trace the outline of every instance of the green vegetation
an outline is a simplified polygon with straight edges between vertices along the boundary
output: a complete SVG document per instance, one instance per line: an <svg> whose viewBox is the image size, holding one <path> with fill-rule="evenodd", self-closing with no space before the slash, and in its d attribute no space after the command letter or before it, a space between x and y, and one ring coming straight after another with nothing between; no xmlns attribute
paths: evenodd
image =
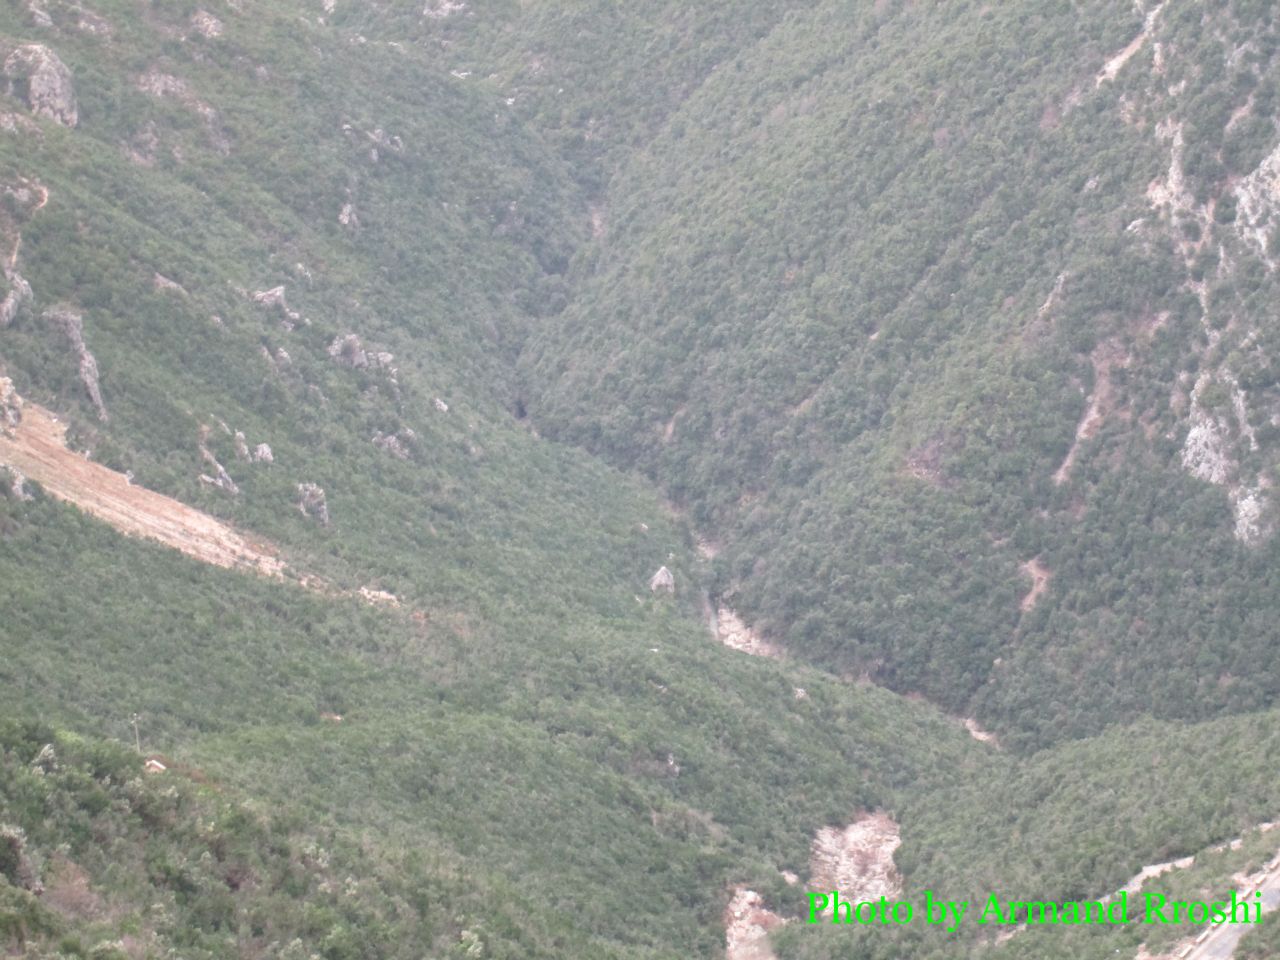
<svg viewBox="0 0 1280 960"><path fill-rule="evenodd" d="M1208 349L1189 275L1144 194L1170 167L1170 120L1182 125L1188 193L1232 203L1231 183L1254 169L1275 143L1274 113L1257 114L1273 83L1274 25L1258 5L1215 3L1170 7L1147 45L1114 81L1095 85L1103 63L1142 29L1130 6L1108 3L825 5L790 18L713 73L644 149L624 159L611 185L608 236L581 252L569 274L579 293L522 354L536 416L547 435L582 444L659 481L707 533L724 542L716 589L796 653L837 672L855 671L977 717L1018 745L1040 745L1148 714L1194 720L1274 703L1277 656L1262 625L1274 618L1273 547L1240 547L1224 491L1186 476L1179 449L1187 432L1186 395L1198 368L1247 377L1249 421L1265 432L1276 403L1269 371L1273 278L1248 240L1210 222L1201 256L1228 256L1231 273L1204 261L1212 323L1229 333ZM1228 441L1244 489L1275 466L1267 432L1255 452L1237 434ZM1054 483L1094 391L1107 390L1095 436L1080 445L1065 483ZM1018 608L1031 583L1019 567L1036 556L1054 579L1030 614ZM1220 141L1231 166L1198 159ZM1152 44L1166 51L1165 75L1153 74ZM1092 357L1111 357L1105 387ZM1249 119L1225 126L1249 102Z"/></svg>
<svg viewBox="0 0 1280 960"><path fill-rule="evenodd" d="M1277 815L1277 550L1270 497L1279 437L1274 223L1240 187L1275 149L1277 27L1268 4L1229 0L1167 5L1131 62L1100 84L1102 66L1144 29L1129 3L685 3L388 3L48 1L0 8L0 41L44 43L68 66L79 106L75 129L30 114L20 82L0 102L1 252L34 295L0 331L0 375L69 423L71 443L97 461L272 543L318 590L214 568L115 532L38 490L26 501L0 479L0 949L40 956L621 958L717 957L732 888L746 884L783 917L801 916L812 834L882 810L902 828L896 862L907 896L1098 898L1150 863L1203 851ZM1110 957L1138 946L1136 930L1034 931L993 946L919 927L859 934L789 925L774 936L779 958ZM726 650L706 636L707 605L726 602L788 652L779 663ZM1269 856L1265 834L1162 881L1175 891L1222 890L1234 870ZM57 305L80 313L110 419L97 417L66 334L45 313ZM303 483L325 489L328 524L297 508ZM1002 750L976 742L954 718L970 715L1000 734ZM133 744L136 713L143 755L160 754L169 770L145 776ZM1209 435L1213 470L1186 453L1191 430ZM399 606L370 606L352 596L362 586L394 593ZM660 565L674 572L674 597L647 589ZM1184 189L1161 209L1172 157ZM201 481L223 464L238 493ZM1255 537L1232 515L1256 500ZM712 562L697 557L699 535L722 547ZM1242 949L1269 956L1265 929Z"/></svg>

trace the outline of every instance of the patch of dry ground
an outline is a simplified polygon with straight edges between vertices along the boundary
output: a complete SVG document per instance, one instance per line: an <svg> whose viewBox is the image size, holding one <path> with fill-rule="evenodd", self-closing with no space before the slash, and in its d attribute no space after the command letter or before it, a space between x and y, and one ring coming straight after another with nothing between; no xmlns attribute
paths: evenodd
<svg viewBox="0 0 1280 960"><path fill-rule="evenodd" d="M844 828L824 827L817 831L811 845L809 887L815 890L839 892L842 901L855 902L900 895L901 881L892 857L901 842L898 824L882 812L864 815ZM768 940L770 932L789 921L767 909L759 893L741 886L735 889L723 915L726 934L726 960L777 960ZM784 871L783 876L790 885L798 882L799 877Z"/></svg>
<svg viewBox="0 0 1280 960"><path fill-rule="evenodd" d="M1020 604L1020 608L1024 613L1033 609L1041 596L1047 591L1049 582L1051 578L1051 572L1041 564L1037 556L1023 564L1021 569L1032 579L1032 586L1030 590L1023 598Z"/></svg>
<svg viewBox="0 0 1280 960"><path fill-rule="evenodd" d="M722 644L750 655L782 660L783 652L781 647L765 639L757 632L745 624L734 611L721 605L716 612L715 625L715 635Z"/></svg>
<svg viewBox="0 0 1280 960"><path fill-rule="evenodd" d="M765 908L761 897L757 892L739 886L735 891L725 910L723 918L726 932L726 960L777 960L768 940L769 932L785 923L783 918Z"/></svg>
<svg viewBox="0 0 1280 960"><path fill-rule="evenodd" d="M14 406L22 412L18 424L6 428L0 420L0 466L12 467L28 479L38 482L47 494L72 505L129 536L153 540L203 562L224 568L244 570L281 580L290 579L305 588L337 597L354 596L374 606L401 607L397 596L366 585L355 591L340 591L317 576L291 572L277 547L239 532L228 525L177 500L136 485L124 476L66 447L66 426L48 409L19 399ZM412 616L425 620L425 614L415 610Z"/></svg>
<svg viewBox="0 0 1280 960"><path fill-rule="evenodd" d="M1165 5L1161 3L1146 14L1143 31L1124 48L1109 59L1096 79L1095 86L1100 86L1105 82L1113 80L1128 61L1138 53L1152 33L1158 16Z"/></svg>
<svg viewBox="0 0 1280 960"><path fill-rule="evenodd" d="M901 891L901 880L892 857L901 842L899 825L884 813L874 813L862 817L843 828L824 827L817 832L811 845L810 866L810 886L820 891L838 890L842 899L851 902L897 896Z"/></svg>
<svg viewBox="0 0 1280 960"><path fill-rule="evenodd" d="M965 728L970 735L977 741L990 744L999 747L999 742L996 735L982 728L974 718L965 718L963 722Z"/></svg>
<svg viewBox="0 0 1280 960"><path fill-rule="evenodd" d="M1065 459L1053 476L1054 485L1060 485L1068 479L1081 444L1095 436L1105 419L1115 409L1115 391L1111 377L1112 369L1127 368L1132 360L1120 343L1110 340L1098 345L1090 355L1095 377L1094 388L1088 400L1086 410L1077 427L1074 441Z"/></svg>
<svg viewBox="0 0 1280 960"><path fill-rule="evenodd" d="M66 447L66 427L49 410L29 402L23 405L21 423L0 435L0 463L14 467L41 485L51 496L74 505L128 535L155 540L202 561L226 568L246 568L274 578L284 577L286 565L275 548L263 542L246 537L225 524L178 501L130 483L124 475L89 460Z"/></svg>

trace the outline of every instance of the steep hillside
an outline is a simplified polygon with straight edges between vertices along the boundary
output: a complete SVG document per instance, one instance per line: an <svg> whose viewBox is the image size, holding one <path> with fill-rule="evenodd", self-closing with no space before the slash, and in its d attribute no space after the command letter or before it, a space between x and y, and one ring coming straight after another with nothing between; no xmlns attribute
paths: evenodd
<svg viewBox="0 0 1280 960"><path fill-rule="evenodd" d="M856 936L802 924L809 887L972 897L994 885L1049 896L1107 896L1152 863L1204 854L1176 883L1218 885L1272 842L1249 829L1277 817L1274 617L1270 339L1276 186L1273 23L1261 3L944 4L485 2L23 0L0 11L0 949L34 956L643 958L1108 957L1139 947L1130 930L1075 937L949 938L925 927Z"/></svg>
<svg viewBox="0 0 1280 960"><path fill-rule="evenodd" d="M402 929L396 949L516 957L714 955L725 941L721 916L735 884L778 885L781 868L804 872L813 831L894 804L899 789L957 768L980 746L935 710L806 672L757 663L709 642L701 620L698 576L687 536L656 496L579 452L546 444L516 420L511 361L586 224L563 165L530 129L498 119L499 90L461 83L422 45L372 38L294 4L188 9L120 5L8 8L0 24L17 71L31 61L57 79L55 111L45 112L45 73L13 79L5 105L13 129L3 144L9 284L0 354L4 361L7 466L0 518L4 620L1 676L6 711L129 742L136 713L143 747L199 769L215 784L362 848L371 881L399 891L422 880L430 921ZM168 536L164 513L182 520L184 540L254 544L273 579L216 568L119 534L45 495L52 493L131 534ZM342 937L356 917L321 917L296 936L323 957L380 956L379 940ZM141 886L91 934L109 940L136 935ZM267 956L289 948L236 921L235 951ZM650 594L649 579L661 565L674 572L675 596ZM34 833L30 816L7 806L0 817ZM509 913L474 909L491 899L510 899ZM362 587L397 603L365 604ZM916 751L896 741L918 727Z"/></svg>
<svg viewBox="0 0 1280 960"><path fill-rule="evenodd" d="M660 481L707 535L723 542L717 589L759 628L814 663L926 695L1027 745L1088 733L1144 713L1194 719L1273 703L1278 663L1265 626L1274 616L1271 472L1275 464L1270 335L1275 128L1274 23L1265 4L1169 3L1144 12L1116 3L809 5L713 72L646 148L623 161L608 188L609 229L585 248L569 273L579 295L535 337L523 359L534 418L547 435L585 445Z"/></svg>

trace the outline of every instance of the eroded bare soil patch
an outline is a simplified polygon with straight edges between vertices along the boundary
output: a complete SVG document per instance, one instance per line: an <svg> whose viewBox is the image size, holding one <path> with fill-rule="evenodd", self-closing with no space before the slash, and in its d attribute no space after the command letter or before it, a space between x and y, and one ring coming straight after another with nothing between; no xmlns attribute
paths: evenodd
<svg viewBox="0 0 1280 960"><path fill-rule="evenodd" d="M1023 598L1020 604L1020 608L1024 613L1033 609L1041 596L1047 591L1052 573L1042 565L1038 557L1028 561L1022 565L1022 570L1031 578L1032 586L1030 590Z"/></svg>
<svg viewBox="0 0 1280 960"><path fill-rule="evenodd" d="M280 580L287 579L305 588L336 597L356 597L370 605L399 609L401 601L391 593L365 585L354 591L339 590L318 576L290 571L278 548L263 540L240 533L227 524L177 500L137 485L124 475L92 461L66 446L66 426L51 412L37 404L25 402L10 391L6 397L7 410L18 415L0 421L0 466L10 467L28 479L38 482L49 495L76 507L127 535L153 540L203 562L224 568L244 570ZM426 617L415 610L414 617Z"/></svg>
<svg viewBox="0 0 1280 960"><path fill-rule="evenodd" d="M784 655L781 647L769 641L743 622L735 612L727 607L721 605L716 612L715 633L718 640L726 646L754 656L781 659Z"/></svg>
<svg viewBox="0 0 1280 960"><path fill-rule="evenodd" d="M896 896L901 892L901 879L894 864L893 855L901 841L898 824L882 812L864 816L843 828L825 827L818 831L811 845L810 866L810 882L813 890L838 890L843 901L857 901Z"/></svg>
<svg viewBox="0 0 1280 960"><path fill-rule="evenodd" d="M275 548L265 542L244 536L225 524L174 499L132 484L126 477L67 448L65 439L66 427L50 411L30 402L23 404L20 423L0 434L0 462L18 469L25 476L39 483L49 495L74 505L128 535L155 540L202 561L226 568L246 568L271 577L284 577L286 565Z"/></svg>
<svg viewBox="0 0 1280 960"><path fill-rule="evenodd" d="M787 921L765 908L761 896L756 892L743 887L738 887L725 910L724 919L726 934L726 960L777 960L768 940L769 932Z"/></svg>

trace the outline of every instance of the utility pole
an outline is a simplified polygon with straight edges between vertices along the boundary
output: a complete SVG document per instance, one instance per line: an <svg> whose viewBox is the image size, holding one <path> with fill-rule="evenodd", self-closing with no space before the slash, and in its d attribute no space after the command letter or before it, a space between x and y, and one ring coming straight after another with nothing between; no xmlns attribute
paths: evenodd
<svg viewBox="0 0 1280 960"><path fill-rule="evenodd" d="M135 735L135 746L138 754L141 754L139 727L139 723L141 718L138 713L133 713L130 719L130 722L133 728Z"/></svg>

